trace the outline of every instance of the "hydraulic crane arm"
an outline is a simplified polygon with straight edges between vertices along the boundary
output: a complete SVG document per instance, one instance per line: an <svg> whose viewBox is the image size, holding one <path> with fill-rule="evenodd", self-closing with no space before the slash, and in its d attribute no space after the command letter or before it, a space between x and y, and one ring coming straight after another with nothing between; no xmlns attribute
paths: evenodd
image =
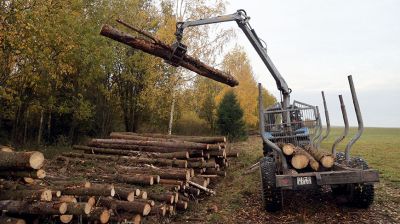
<svg viewBox="0 0 400 224"><path fill-rule="evenodd" d="M241 9L236 12L232 14L210 18L192 21L180 22L177 23L176 35L178 43L182 40L183 34L184 29L188 27L218 23L233 21L236 21L238 25L242 30L251 43L266 66L275 80L277 85L278 90L280 90L283 97L283 109L289 108L290 104L290 96L291 90L288 86L286 82L277 69L271 60L267 53L267 49L263 45L261 41L258 37L254 29L250 26L249 22L250 18L245 11Z"/></svg>

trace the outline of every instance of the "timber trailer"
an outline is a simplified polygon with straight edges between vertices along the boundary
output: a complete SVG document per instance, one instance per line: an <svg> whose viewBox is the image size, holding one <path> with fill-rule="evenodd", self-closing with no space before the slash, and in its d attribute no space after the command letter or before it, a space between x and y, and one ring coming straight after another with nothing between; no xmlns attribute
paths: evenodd
<svg viewBox="0 0 400 224"><path fill-rule="evenodd" d="M298 170L294 173L291 166L287 161L282 151L277 144L282 143L289 143L301 147L310 146L318 150L322 141L327 138L330 132L330 122L324 92L322 94L326 123L326 133L322 135L323 129L318 106L315 106L297 101L290 103L290 96L291 90L269 57L265 46L249 23L250 17L241 9L233 14L177 23L175 36L177 40L173 45L173 52L168 62L176 67L186 53L187 48L182 42L184 28L224 22L235 21L242 30L266 66L273 77L281 94L281 101L267 108L263 107L262 89L261 84L258 85L259 91L259 122L260 132L263 142L263 152L264 156L259 162L260 170L263 205L266 210L271 212L281 210L283 206L283 190L315 189L324 186L330 186L333 194L345 196L351 205L361 208L368 208L374 200L374 183L379 181L379 173L375 170L369 169L366 161L359 157L350 157L351 146L360 138L364 130L362 117L352 77L348 76L349 85L358 123L358 131L345 147L344 153L336 151L336 146L348 135L349 127L346 111L342 96L339 95L340 104L345 126L344 133L337 138L332 147L332 154L336 161L331 169L321 168L317 171L312 171L308 169Z"/></svg>

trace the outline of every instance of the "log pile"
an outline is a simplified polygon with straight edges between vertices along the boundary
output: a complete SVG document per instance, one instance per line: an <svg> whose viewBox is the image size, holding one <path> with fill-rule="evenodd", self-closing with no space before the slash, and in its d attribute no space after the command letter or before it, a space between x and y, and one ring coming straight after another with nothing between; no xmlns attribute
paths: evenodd
<svg viewBox="0 0 400 224"><path fill-rule="evenodd" d="M226 176L226 169L229 165L229 157L237 157L238 153L229 151L226 139L222 137L167 136L159 134L142 134L121 132L111 134L109 139L93 139L85 145L75 145L72 152L65 152L51 160L44 160L43 154L36 152L6 152L0 149L0 208L3 212L2 217L11 219L15 223L24 223L23 217L34 217L41 221L45 219L65 223L75 223L79 220L101 223L117 223L121 222L140 223L146 219L155 221L172 216L177 212L186 210L190 204L202 197L217 194L212 188L219 178Z"/></svg>
<svg viewBox="0 0 400 224"><path fill-rule="evenodd" d="M303 148L298 146L294 146L293 144L289 143L278 143L277 145L280 147L290 166L290 168L294 168L289 172L297 172L298 170L315 171L319 171L328 170L332 168L334 164L335 160L332 154L314 148L310 146L307 146Z"/></svg>

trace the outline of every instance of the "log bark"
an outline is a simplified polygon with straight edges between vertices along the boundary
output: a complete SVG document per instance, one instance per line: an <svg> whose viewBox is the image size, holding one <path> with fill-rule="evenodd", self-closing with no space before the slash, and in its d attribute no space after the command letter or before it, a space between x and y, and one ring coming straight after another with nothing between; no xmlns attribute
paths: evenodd
<svg viewBox="0 0 400 224"><path fill-rule="evenodd" d="M5 211L8 213L13 214L24 214L47 215L55 215L64 214L67 208L67 204L64 202L30 202L26 201L6 200L1 200L0 203L0 210Z"/></svg>
<svg viewBox="0 0 400 224"><path fill-rule="evenodd" d="M93 205L90 204L85 202L81 202L77 203L68 203L66 214L73 215L87 215L91 213L92 207Z"/></svg>
<svg viewBox="0 0 400 224"><path fill-rule="evenodd" d="M0 176L3 177L27 177L37 179L41 179L45 178L46 174L46 173L43 169L40 169L36 170L14 170L16 171L8 170L0 170Z"/></svg>
<svg viewBox="0 0 400 224"><path fill-rule="evenodd" d="M297 146L294 150L293 154L292 154L293 156L291 160L291 162L292 166L296 169L303 169L307 167L309 163L309 158L306 154L306 152L302 149L298 147Z"/></svg>
<svg viewBox="0 0 400 224"><path fill-rule="evenodd" d="M26 224L25 220L17 218L10 217L4 216L0 216L0 224Z"/></svg>
<svg viewBox="0 0 400 224"><path fill-rule="evenodd" d="M201 143L212 144L222 143L226 143L226 137L222 136L195 136L175 135L168 135L157 133L145 133L125 132L112 132L111 135L119 134L122 135L126 135L144 137L158 138L169 139L174 139L184 141Z"/></svg>
<svg viewBox="0 0 400 224"><path fill-rule="evenodd" d="M163 59L168 61L173 51L171 47L167 46L160 41L154 42L149 41L144 39L135 37L120 31L119 30L108 25L103 25L102 29L100 34L114 40L125 44L134 48ZM237 80L232 76L209 66L194 58L188 55L184 55L182 60L177 64L198 74L228 85L233 87L239 84Z"/></svg>
<svg viewBox="0 0 400 224"><path fill-rule="evenodd" d="M195 149L199 149L206 150L210 147L208 144L199 143L187 142L176 142L162 141L164 142L156 141L135 140L115 139L92 139L89 143L90 146L94 146L104 144L116 144L129 145L150 146L160 147L171 148L176 148Z"/></svg>
<svg viewBox="0 0 400 224"><path fill-rule="evenodd" d="M97 203L101 206L118 211L140 214L144 216L148 215L150 213L151 207L148 203L138 202L134 201L130 202L125 201L121 201L110 198L99 198Z"/></svg>
<svg viewBox="0 0 400 224"><path fill-rule="evenodd" d="M117 171L121 173L126 173L145 174L158 175L161 179L165 179L184 180L189 180L190 178L190 170L184 169L162 169L158 168L158 169L142 167L135 167L121 166L117 166Z"/></svg>
<svg viewBox="0 0 400 224"><path fill-rule="evenodd" d="M8 152L0 151L0 169L2 170L6 169L7 170L11 168L26 168L39 169L43 166L44 162L44 157L42 153L40 152L35 151L29 152Z"/></svg>
<svg viewBox="0 0 400 224"><path fill-rule="evenodd" d="M185 159L189 158L189 153L186 151L161 153L147 152L137 151L125 150L109 148L100 148L76 145L72 147L77 150L82 150L86 153L89 154L102 154L117 155L132 156L143 157L154 158L179 159Z"/></svg>
<svg viewBox="0 0 400 224"><path fill-rule="evenodd" d="M17 200L36 201L52 201L52 194L51 190L43 189L39 190L12 190L0 191L0 200Z"/></svg>
<svg viewBox="0 0 400 224"><path fill-rule="evenodd" d="M83 218L92 221L101 221L99 222L104 224L108 222L111 216L111 212L107 209L102 207L95 207L88 216L83 216Z"/></svg>
<svg viewBox="0 0 400 224"><path fill-rule="evenodd" d="M168 204L173 204L175 201L175 194L171 193L162 193L148 192L148 197L151 199L161 202L170 203Z"/></svg>
<svg viewBox="0 0 400 224"><path fill-rule="evenodd" d="M89 188L83 187L78 186L74 187L59 188L63 195L67 195L84 196L114 196L115 194L115 190L113 186L114 185L99 184L95 184L97 185L93 185Z"/></svg>
<svg viewBox="0 0 400 224"><path fill-rule="evenodd" d="M320 150L310 147L306 147L306 149L316 160L320 162L323 167L328 168L329 168L333 167L335 159L334 158L330 153Z"/></svg>
<svg viewBox="0 0 400 224"><path fill-rule="evenodd" d="M115 196L113 197L120 199L118 200L134 201L135 197L135 195L139 195L140 194L140 190L139 189L135 189L120 187L115 187Z"/></svg>
<svg viewBox="0 0 400 224"><path fill-rule="evenodd" d="M123 214L118 214L115 216L111 216L109 221L111 222L109 223L124 223L137 224L141 224L142 217L140 214L136 214L122 213Z"/></svg>
<svg viewBox="0 0 400 224"><path fill-rule="evenodd" d="M239 157L239 152L236 152L230 151L226 153L226 157L235 157L235 158Z"/></svg>
<svg viewBox="0 0 400 224"><path fill-rule="evenodd" d="M202 186L194 182L190 181L187 182L191 185L192 185L192 186L204 191L213 195L216 195L216 192L212 190Z"/></svg>
<svg viewBox="0 0 400 224"><path fill-rule="evenodd" d="M138 164L155 164L163 166L173 166L178 167L187 168L187 161L185 160L170 159L156 158L143 158L123 156L106 155L86 154L74 153L70 152L72 153L63 153L62 155L67 157L76 158L80 158L91 159L100 160L113 161L119 163L125 164L129 163Z"/></svg>
<svg viewBox="0 0 400 224"><path fill-rule="evenodd" d="M166 215L166 206L163 204L157 204L153 207L152 208L149 214L149 215L153 215L164 216Z"/></svg>
<svg viewBox="0 0 400 224"><path fill-rule="evenodd" d="M176 203L176 209L179 210L186 210L188 206L188 202L180 200Z"/></svg>

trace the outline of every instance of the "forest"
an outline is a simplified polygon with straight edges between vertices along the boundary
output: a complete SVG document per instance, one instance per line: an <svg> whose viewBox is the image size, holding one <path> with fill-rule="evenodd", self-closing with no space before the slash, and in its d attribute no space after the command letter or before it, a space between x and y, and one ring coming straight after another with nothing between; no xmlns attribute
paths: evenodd
<svg viewBox="0 0 400 224"><path fill-rule="evenodd" d="M181 68L174 67L157 58L98 35L103 24L117 25L116 20L120 18L132 25L148 32L169 44L174 43L175 22L204 18L224 14L226 5L225 1L165 0L160 1L144 0L73 0L63 1L41 0L5 0L0 3L0 140L5 144L23 145L30 144L69 144L85 140L88 137L105 137L112 131L151 132L167 133L170 125L171 132L195 135L219 133L215 125L217 106L226 92L233 89L244 112L244 120L248 129L256 128L257 122L257 92L256 81L248 58L243 48L235 42L236 33L234 29L225 29L216 25L204 26L188 29L185 33L183 42L188 46L188 53L207 63L230 73L239 80L240 86L232 88L189 72ZM275 103L275 98L265 90L265 105Z"/></svg>

